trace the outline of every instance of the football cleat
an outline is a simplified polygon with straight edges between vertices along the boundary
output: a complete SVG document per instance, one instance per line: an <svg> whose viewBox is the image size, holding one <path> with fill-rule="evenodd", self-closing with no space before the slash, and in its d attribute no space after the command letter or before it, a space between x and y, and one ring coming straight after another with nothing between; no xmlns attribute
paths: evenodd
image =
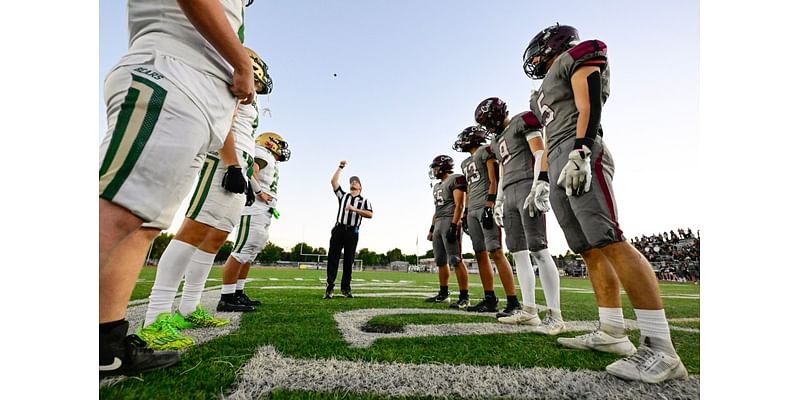
<svg viewBox="0 0 800 400"><path fill-rule="evenodd" d="M534 332L549 335L556 335L564 331L565 325L563 321L554 319L549 311L544 319L543 319L541 324L535 328Z"/></svg>
<svg viewBox="0 0 800 400"><path fill-rule="evenodd" d="M180 350L192 346L195 342L191 337L181 334L173 324L172 317L169 313L161 313L154 322L147 326L140 328L135 334L146 343L147 347L156 350Z"/></svg>
<svg viewBox="0 0 800 400"><path fill-rule="evenodd" d="M432 297L427 298L424 302L433 302L435 303L448 302L450 301L449 292L447 292L441 293L440 291L440 293Z"/></svg>
<svg viewBox="0 0 800 400"><path fill-rule="evenodd" d="M216 311L221 312L245 312L256 311L254 306L247 305L240 303L238 298L234 297L230 300L225 300L221 298L216 307Z"/></svg>
<svg viewBox="0 0 800 400"><path fill-rule="evenodd" d="M469 306L466 310L472 312L498 312L498 298L485 298L477 304L473 306Z"/></svg>
<svg viewBox="0 0 800 400"><path fill-rule="evenodd" d="M261 305L263 303L259 300L256 300L250 299L242 290L241 293L237 293L236 296L239 300L239 302L246 305L255 306Z"/></svg>
<svg viewBox="0 0 800 400"><path fill-rule="evenodd" d="M465 309L470 306L470 302L468 298L460 298L455 302L450 304L448 308L461 309Z"/></svg>
<svg viewBox="0 0 800 400"><path fill-rule="evenodd" d="M180 313L176 312L171 317L171 322L174 327L179 330L189 329L196 328L196 326L181 315Z"/></svg>
<svg viewBox="0 0 800 400"><path fill-rule="evenodd" d="M599 329L593 332L571 338L558 338L557 342L564 347L583 350L592 350L625 356L629 356L635 353L636 349L627 336L617 337L612 336L605 332Z"/></svg>
<svg viewBox="0 0 800 400"><path fill-rule="evenodd" d="M531 307L523 305L521 308L517 308L510 310L510 315L498 317L499 322L508 324L529 325L537 326L541 324L541 319L536 311L536 307Z"/></svg>
<svg viewBox="0 0 800 400"><path fill-rule="evenodd" d="M195 311L185 317L185 320L189 322L196 327L219 327L227 325L231 321L215 317L208 313L205 309L198 305Z"/></svg>
<svg viewBox="0 0 800 400"><path fill-rule="evenodd" d="M350 290L342 290L342 295L346 298L353 298L353 296Z"/></svg>
<svg viewBox="0 0 800 400"><path fill-rule="evenodd" d="M125 322L113 328L110 332L100 335L99 369L101 378L118 375L130 376L175 365L180 361L179 353L172 351L155 351L146 347L147 343L136 335L126 335L129 324Z"/></svg>
<svg viewBox="0 0 800 400"><path fill-rule="evenodd" d="M325 295L324 295L323 299L332 299L333 297L333 290L331 289L326 289Z"/></svg>
<svg viewBox="0 0 800 400"><path fill-rule="evenodd" d="M642 344L634 354L610 364L606 367L606 371L610 374L623 379L628 380L641 381L647 383L659 383L667 380L676 379L687 379L688 373L680 358L676 354L675 358L660 351L655 351L646 344Z"/></svg>

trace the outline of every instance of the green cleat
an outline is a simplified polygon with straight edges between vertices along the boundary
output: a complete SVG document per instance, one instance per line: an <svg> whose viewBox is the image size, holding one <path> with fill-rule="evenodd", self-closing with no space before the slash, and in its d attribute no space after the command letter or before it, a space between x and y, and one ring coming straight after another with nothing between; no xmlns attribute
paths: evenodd
<svg viewBox="0 0 800 400"><path fill-rule="evenodd" d="M147 326L139 329L136 333L137 336L147 343L147 347L156 350L180 350L194 345L194 340L190 337L180 334L172 321L173 317L168 313L161 313L154 322Z"/></svg>
<svg viewBox="0 0 800 400"><path fill-rule="evenodd" d="M174 327L179 330L190 329L198 327L194 324L186 319L178 312L177 312L171 316L171 322Z"/></svg>
<svg viewBox="0 0 800 400"><path fill-rule="evenodd" d="M198 306L195 311L185 317L185 320L190 323L195 327L220 327L229 324L230 320L221 319L213 316L200 306Z"/></svg>

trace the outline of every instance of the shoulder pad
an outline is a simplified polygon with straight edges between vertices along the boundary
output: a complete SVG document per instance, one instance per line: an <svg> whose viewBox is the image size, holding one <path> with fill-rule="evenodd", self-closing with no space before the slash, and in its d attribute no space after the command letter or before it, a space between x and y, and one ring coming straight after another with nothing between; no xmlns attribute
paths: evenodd
<svg viewBox="0 0 800 400"><path fill-rule="evenodd" d="M525 124L527 128L540 129L542 126L538 119L532 111L529 111L522 114L522 119Z"/></svg>
<svg viewBox="0 0 800 400"><path fill-rule="evenodd" d="M493 151L491 143L489 144L488 144L484 147L490 158L494 158L495 156L494 152Z"/></svg>
<svg viewBox="0 0 800 400"><path fill-rule="evenodd" d="M582 65L590 65L605 66L607 59L607 47L604 42L597 40L587 40L568 50L569 55L574 61L576 67Z"/></svg>

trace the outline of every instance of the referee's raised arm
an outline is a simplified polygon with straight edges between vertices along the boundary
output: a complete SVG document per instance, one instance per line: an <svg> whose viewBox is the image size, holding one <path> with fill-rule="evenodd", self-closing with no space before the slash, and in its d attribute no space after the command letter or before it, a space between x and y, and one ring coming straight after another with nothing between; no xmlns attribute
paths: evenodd
<svg viewBox="0 0 800 400"><path fill-rule="evenodd" d="M341 160L334 174L331 179L331 184L333 189L336 193L338 197L341 197L340 193L340 187L339 180L342 169L346 166L347 162L346 160Z"/></svg>

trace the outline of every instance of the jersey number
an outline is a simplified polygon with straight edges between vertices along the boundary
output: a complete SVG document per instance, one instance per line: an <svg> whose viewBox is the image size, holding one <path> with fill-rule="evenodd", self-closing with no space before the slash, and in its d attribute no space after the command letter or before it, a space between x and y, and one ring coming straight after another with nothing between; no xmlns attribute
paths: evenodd
<svg viewBox="0 0 800 400"><path fill-rule="evenodd" d="M499 153L501 157L501 160L504 165L510 160L510 152L509 152L507 143L505 138L501 138L498 143Z"/></svg>
<svg viewBox="0 0 800 400"><path fill-rule="evenodd" d="M435 204L439 206L443 205L444 203L444 199L442 195L442 189L440 189L434 192L434 194Z"/></svg>
<svg viewBox="0 0 800 400"><path fill-rule="evenodd" d="M554 120L554 113L552 109L548 105L543 103L544 98L544 94L542 90L539 95L537 99L537 104L539 108L542 120L542 126L543 124L542 133L545 138L546 136L546 126Z"/></svg>
<svg viewBox="0 0 800 400"><path fill-rule="evenodd" d="M468 184L472 184L479 181L481 177L477 167L475 163L471 162L467 165L467 169L466 173L468 177Z"/></svg>

